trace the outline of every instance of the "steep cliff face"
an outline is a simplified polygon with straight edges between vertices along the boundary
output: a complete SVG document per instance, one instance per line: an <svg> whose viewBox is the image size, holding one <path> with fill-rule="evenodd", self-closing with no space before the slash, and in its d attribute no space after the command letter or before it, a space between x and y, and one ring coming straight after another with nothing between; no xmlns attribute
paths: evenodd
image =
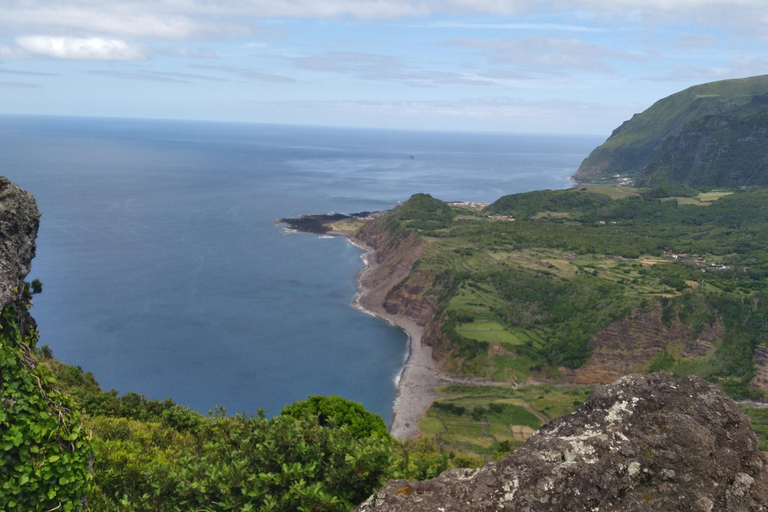
<svg viewBox="0 0 768 512"><path fill-rule="evenodd" d="M658 303L654 303L645 311L636 311L628 317L616 322L594 335L589 344L591 355L586 364L575 370L560 368L561 372L573 383L586 384L596 383L607 384L626 374L646 371L650 360L666 346L674 353L687 359L695 359L711 355L716 343L723 340L723 330L719 324L708 325L696 337L692 327L681 323L675 318L667 327L662 320L662 306Z"/></svg>
<svg viewBox="0 0 768 512"><path fill-rule="evenodd" d="M37 208L34 197L4 177L0 176L0 310L16 301L22 299L24 290L24 279L29 273L36 249L35 241L39 225L40 213ZM18 311L16 320L23 335L35 326L34 321L25 311Z"/></svg>
<svg viewBox="0 0 768 512"><path fill-rule="evenodd" d="M483 511L645 511L755 511L768 509L768 469L748 420L733 401L715 386L695 377L677 380L663 372L646 376L628 375L595 392L578 411L549 423L527 441L524 446L498 463L490 463L477 470L448 470L435 479L425 482L397 480L391 482L357 508L358 512Z"/></svg>
<svg viewBox="0 0 768 512"><path fill-rule="evenodd" d="M731 116L710 116L687 126L677 135L668 139L659 153L639 174L637 180L637 186L651 186L666 182L682 183L691 186L723 187L764 186L768 183L768 144L765 137L768 133L768 113L763 113L743 119Z"/></svg>
<svg viewBox="0 0 768 512"><path fill-rule="evenodd" d="M31 194L27 193L4 177L0 177L0 307L4 307L20 297L23 286L22 282L29 272L36 248L35 241L39 225L40 213Z"/></svg>
<svg viewBox="0 0 768 512"><path fill-rule="evenodd" d="M413 233L395 230L381 218L365 225L357 234L356 241L374 249L371 255L370 268L361 278L363 288L367 290L367 294L360 299L363 306L374 311L381 306L388 314L408 316L422 326L428 326L433 322L437 308L436 299L433 294L424 294L432 285L432 277L413 268L424 252L426 242Z"/></svg>

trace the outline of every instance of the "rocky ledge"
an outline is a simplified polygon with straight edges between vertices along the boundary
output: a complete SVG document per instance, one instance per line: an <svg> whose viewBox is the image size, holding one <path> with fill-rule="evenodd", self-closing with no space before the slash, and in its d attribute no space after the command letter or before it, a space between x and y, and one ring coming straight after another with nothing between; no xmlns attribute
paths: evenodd
<svg viewBox="0 0 768 512"><path fill-rule="evenodd" d="M663 372L646 376L628 375L596 391L578 411L547 424L521 448L497 463L490 463L477 470L453 469L428 482L393 480L357 508L358 512L558 511L768 511L768 471L748 419L731 399L715 386L695 377L678 380Z"/></svg>

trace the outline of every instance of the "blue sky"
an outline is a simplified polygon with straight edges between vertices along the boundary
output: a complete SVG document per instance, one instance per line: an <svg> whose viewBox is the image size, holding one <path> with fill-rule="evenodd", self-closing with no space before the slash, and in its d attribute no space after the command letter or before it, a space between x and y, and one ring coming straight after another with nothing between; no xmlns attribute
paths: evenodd
<svg viewBox="0 0 768 512"><path fill-rule="evenodd" d="M768 10L762 0L376 0L0 0L0 113L184 119L412 129L608 135L617 125L663 97L697 83L768 73Z"/></svg>

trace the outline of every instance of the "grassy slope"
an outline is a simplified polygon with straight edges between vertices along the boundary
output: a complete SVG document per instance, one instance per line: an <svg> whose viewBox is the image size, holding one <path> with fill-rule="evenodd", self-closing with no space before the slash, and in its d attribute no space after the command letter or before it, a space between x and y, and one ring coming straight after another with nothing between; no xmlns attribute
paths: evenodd
<svg viewBox="0 0 768 512"><path fill-rule="evenodd" d="M768 185L768 141L765 136L768 131L768 112L764 112L745 118L726 116L710 116L686 125L678 135L669 138L656 156L640 173L637 179L638 185L649 186L670 181L700 187L718 187L763 186Z"/></svg>
<svg viewBox="0 0 768 512"><path fill-rule="evenodd" d="M658 154L667 138L678 134L683 127L706 116L727 113L749 103L755 95L761 95L768 92L768 75L748 78L720 81L694 86L658 101L649 108L617 128L604 144L594 150L582 164L576 174L579 179L597 179L617 173L624 175L634 176Z"/></svg>

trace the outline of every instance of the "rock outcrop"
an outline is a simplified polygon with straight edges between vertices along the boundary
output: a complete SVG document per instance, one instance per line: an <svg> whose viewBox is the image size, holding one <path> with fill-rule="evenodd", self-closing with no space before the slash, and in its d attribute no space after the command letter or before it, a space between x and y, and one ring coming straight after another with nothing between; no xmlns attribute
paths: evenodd
<svg viewBox="0 0 768 512"><path fill-rule="evenodd" d="M30 270L31 262L35 255L36 249L35 241L39 225L40 213L37 208L34 197L4 177L0 176L0 310L14 302L24 299L24 280ZM23 307L16 310L16 322L23 336L36 327L34 320Z"/></svg>
<svg viewBox="0 0 768 512"><path fill-rule="evenodd" d="M393 480L357 508L358 512L559 511L749 511L768 510L768 469L748 420L733 401L718 388L696 377L677 380L664 372L646 376L628 375L597 391L575 412L551 422L530 438L524 446L498 463L490 463L477 470L453 469L428 482Z"/></svg>
<svg viewBox="0 0 768 512"><path fill-rule="evenodd" d="M23 291L23 280L30 271L31 261L35 254L36 247L35 242L39 224L40 213L37 208L33 196L20 188L4 177L0 176L0 309L18 299Z"/></svg>

